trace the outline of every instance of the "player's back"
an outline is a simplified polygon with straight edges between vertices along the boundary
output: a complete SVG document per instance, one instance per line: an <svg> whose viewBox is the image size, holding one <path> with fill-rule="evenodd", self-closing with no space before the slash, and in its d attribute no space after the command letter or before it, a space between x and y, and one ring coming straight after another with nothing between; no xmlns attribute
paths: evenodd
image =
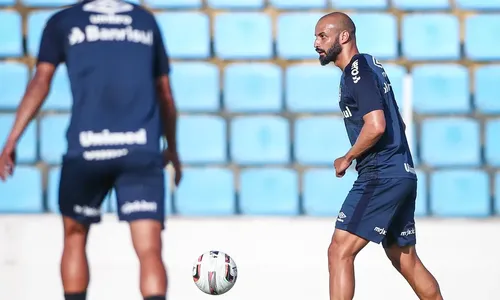
<svg viewBox="0 0 500 300"><path fill-rule="evenodd" d="M342 76L340 105L343 112L346 127L351 144L355 144L364 123L363 118L363 106L371 106L365 102L380 102L384 112L386 121L386 131L376 145L358 159L356 167L360 177L373 178L394 178L403 177L416 178L413 162L405 132L405 126L392 90L390 81L381 63L372 56L367 54L359 54L354 56L350 63L345 68Z"/></svg>
<svg viewBox="0 0 500 300"><path fill-rule="evenodd" d="M77 156L82 153L92 160L97 159L105 153L113 157L133 151L158 152L161 133L161 124L157 100L156 79L160 63L157 56L164 50L160 33L153 15L139 6L126 2L115 0L94 0L81 2L59 12L49 20L46 31L50 30L52 37L61 46L57 50L62 62L66 63L73 97L72 118L67 134L68 144L68 156ZM45 44L51 44L46 39L41 46L41 53Z"/></svg>

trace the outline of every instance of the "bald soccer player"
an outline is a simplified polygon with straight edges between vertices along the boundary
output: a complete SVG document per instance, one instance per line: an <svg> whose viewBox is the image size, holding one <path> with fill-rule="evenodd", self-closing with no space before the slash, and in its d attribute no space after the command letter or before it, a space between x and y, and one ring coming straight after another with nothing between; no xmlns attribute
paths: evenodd
<svg viewBox="0 0 500 300"><path fill-rule="evenodd" d="M167 279L162 257L162 232L165 220L165 190L164 167L169 161L173 163L176 173L176 185L181 180L181 168L176 149L176 110L169 83L170 64L162 39L162 35L153 15L140 6L117 0L86 0L56 12L47 22L42 35L35 73L28 86L17 112L15 123L0 157L0 179L4 180L13 172L15 161L15 148L29 122L33 120L49 92L54 73L60 64L66 63L73 97L71 119L66 135L68 148L62 160L61 176L59 187L59 208L63 218L64 236L64 248L61 261L61 275L65 300L86 300L90 276L86 252L87 238L91 225L100 221L100 208L105 197L113 188L116 193L119 219L129 223L133 246L140 264L140 288L143 298L149 300L166 300ZM162 136L167 140L168 149L163 152L159 141Z"/></svg>
<svg viewBox="0 0 500 300"><path fill-rule="evenodd" d="M435 278L425 267L417 255L415 247L416 242L414 216L417 185L417 179L405 132L405 125L399 112L389 80L381 64L373 57L367 54L360 54L356 44L356 31L354 23L346 14L335 12L324 16L318 22L315 29L315 48L319 55L320 64L324 66L332 62L343 71L340 86L339 106L344 117L345 125L352 147L345 155L335 160L334 165L337 177L342 177L355 159L358 177L346 198L337 219L336 226L328 252L330 279L330 300L344 300L353 299L355 283L354 272L354 258L370 241L383 244L386 254L394 266L406 279L421 300L437 300L442 298L439 286Z"/></svg>

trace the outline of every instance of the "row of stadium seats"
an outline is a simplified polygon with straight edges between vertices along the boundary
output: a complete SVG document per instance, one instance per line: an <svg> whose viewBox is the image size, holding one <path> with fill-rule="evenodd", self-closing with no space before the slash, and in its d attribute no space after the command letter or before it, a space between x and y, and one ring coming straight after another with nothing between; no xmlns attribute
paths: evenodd
<svg viewBox="0 0 500 300"><path fill-rule="evenodd" d="M389 0L309 0L305 1L301 0L268 0L270 5L279 9L324 9L328 8L345 9L372 9L385 10L391 7ZM145 0L142 2L153 8L202 8L205 2L208 7L218 9L260 9L266 6L266 0L240 0L236 1L230 0ZM453 8L451 0L392 0L392 7L401 10L441 10ZM493 0L455 0L456 7L460 9L469 10L500 9L500 2ZM20 0L18 1L27 6L34 6L38 7L49 6L47 7L73 4L76 1L70 0ZM0 0L0 5L14 5L17 0ZM138 0L133 0L129 2L142 3Z"/></svg>
<svg viewBox="0 0 500 300"><path fill-rule="evenodd" d="M305 165L330 165L334 159L343 155L350 147L341 117L312 117L298 118L293 124L285 118L277 116L242 116L233 118L229 124L220 116L181 116L178 125L178 146L183 162L187 164L223 164L229 161L243 165L270 164L287 164L292 161ZM492 166L500 167L500 118L486 121L484 132L484 151L481 145L481 126L478 120L471 118L428 118L421 121L419 143L413 150L415 165L424 164L434 167L465 166L480 166L484 162ZM41 119L40 126L40 158L47 163L54 164L60 163L62 154L66 151L65 131L69 120L67 115L50 115ZM17 156L21 162L32 162L36 160L37 144L37 133L36 124L32 122L20 143ZM10 130L14 116L5 114L0 116L0 140L4 140Z"/></svg>
<svg viewBox="0 0 500 300"><path fill-rule="evenodd" d="M332 98L337 97L337 93L331 93L332 97L325 97L324 87L339 84L341 73L337 68L323 67L318 64L294 64L283 70L277 65L269 63L235 63L223 68L222 93L219 68L214 64L203 62L177 62L172 65L172 83L178 109L183 112L219 112L223 107L227 112L240 113L270 113L281 112L285 109L293 113L339 112L338 100ZM416 66L408 73L402 65L386 64L385 68L388 75L399 106L402 107L404 77L409 73L413 83L413 109L418 114L467 114L475 110L483 114L500 114L500 103L497 99L500 92L500 65L489 65L475 68L471 75L466 67L453 64L428 64ZM18 63L0 63L0 86L2 90L0 109L15 109L20 101L30 75L26 65ZM51 93L44 106L43 110L69 110L71 106L71 93L65 66L63 64L56 73ZM472 78L474 84L473 88L474 93L472 102L469 82Z"/></svg>
<svg viewBox="0 0 500 300"><path fill-rule="evenodd" d="M314 216L333 216L337 214L345 197L352 186L355 176L353 172L348 172L343 179L336 179L332 169L311 169L304 172L301 178L294 170L277 168L245 169L237 177L230 169L216 168L186 168L184 172L183 183L174 194L169 190L166 196L168 214L176 213L188 216L213 215L231 215L238 211L243 214L256 215L296 215L302 212ZM495 175L496 194L494 198L494 208L492 212L490 189L490 178L487 173L475 170L450 170L433 172L430 176L419 171L419 186L416 213L419 217L431 213L436 216L449 217L482 217L500 213L500 172ZM12 180L0 186L1 199L0 204L0 213L35 213L44 211L57 212L57 198L60 169L53 169L49 172L47 196L47 206L43 205L41 172L37 168L19 167ZM111 212L116 210L116 202L114 194L103 206L104 211ZM239 183L239 191L235 192L234 183L236 179ZM238 205L235 200L238 193Z"/></svg>
<svg viewBox="0 0 500 300"><path fill-rule="evenodd" d="M215 15L213 22L213 55L223 59L270 59L276 55L284 59L306 59L317 58L317 53L313 50L314 26L323 13L304 12L283 13L277 16L276 42L273 41L273 20L269 14L258 12L232 12ZM401 23L401 51L399 50L397 17L389 13L355 13L351 15L357 26L358 43L361 51L367 51L381 59L395 59L401 56L411 60L454 60L462 58L459 18L455 15L440 13L435 14L421 13L408 14L403 17ZM210 30L210 19L208 15L200 12L165 12L156 14L158 21L163 32L170 55L174 58L187 59L204 59L212 56L212 46ZM465 17L465 30L464 55L470 60L500 60L500 45L498 39L490 38L500 31L500 14L481 14ZM0 11L0 19L2 23L0 30L0 57L10 57L23 56L22 18L18 13L11 11ZM28 54L33 56L37 54L41 32L45 23L54 10L45 10L29 13L27 21L27 46ZM190 43L185 42L186 37L185 32L177 28L190 28Z"/></svg>

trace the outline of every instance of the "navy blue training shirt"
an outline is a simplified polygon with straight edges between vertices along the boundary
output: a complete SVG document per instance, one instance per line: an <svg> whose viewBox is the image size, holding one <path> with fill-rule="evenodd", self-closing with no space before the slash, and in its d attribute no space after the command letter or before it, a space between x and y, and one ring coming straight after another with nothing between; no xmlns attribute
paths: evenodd
<svg viewBox="0 0 500 300"><path fill-rule="evenodd" d="M389 79L382 65L372 56L365 54L356 54L345 68L341 78L339 101L340 108L344 117L344 122L350 142L354 145L364 124L363 117L370 112L383 109L386 121L386 131L376 145L356 160L356 169L359 173L359 178L373 179L380 178L397 178L401 177L416 178L413 162L405 132L405 126L393 93Z"/></svg>
<svg viewBox="0 0 500 300"><path fill-rule="evenodd" d="M73 99L71 122L67 132L68 149L67 157L83 156L86 160L102 160L115 158L132 153L159 153L162 130L156 87L156 78L169 73L169 62L160 30L153 15L139 6L126 2L115 0L94 0L81 2L58 12L49 19L43 32L37 63L49 63L55 65L66 63Z"/></svg>

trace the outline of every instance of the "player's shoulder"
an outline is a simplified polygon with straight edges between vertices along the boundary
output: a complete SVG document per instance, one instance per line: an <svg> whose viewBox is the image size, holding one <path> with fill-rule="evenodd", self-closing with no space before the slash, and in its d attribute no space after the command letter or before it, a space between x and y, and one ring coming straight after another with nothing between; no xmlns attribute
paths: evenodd
<svg viewBox="0 0 500 300"><path fill-rule="evenodd" d="M380 70L383 70L382 65L372 56L368 54L357 54L351 59L350 63L344 68L343 76L344 74L345 81L348 86L353 86L357 85L364 80L372 80L377 74L377 68L380 68Z"/></svg>

